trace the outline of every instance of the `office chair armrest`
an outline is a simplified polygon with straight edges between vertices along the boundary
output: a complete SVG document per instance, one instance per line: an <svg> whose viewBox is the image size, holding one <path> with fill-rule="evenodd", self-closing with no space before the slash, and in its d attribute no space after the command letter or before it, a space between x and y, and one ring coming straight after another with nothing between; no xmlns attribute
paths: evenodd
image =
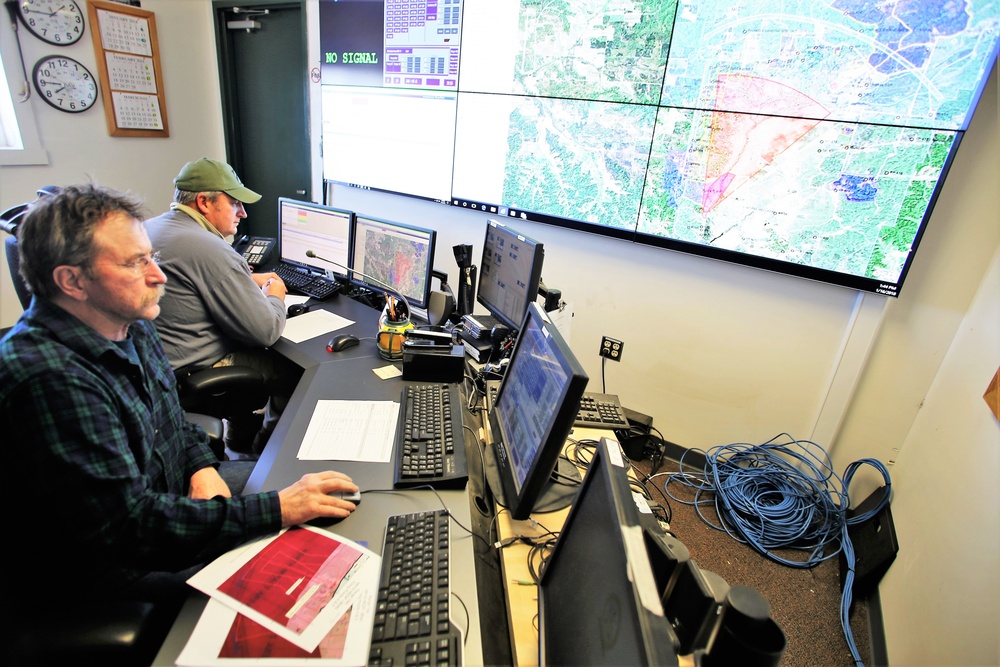
<svg viewBox="0 0 1000 667"><path fill-rule="evenodd" d="M221 442L223 438L223 427L222 420L216 417L199 413L187 412L185 416L188 422L202 427L212 442L216 441Z"/></svg>
<svg viewBox="0 0 1000 667"><path fill-rule="evenodd" d="M208 368L177 377L181 393L195 393L199 395L212 394L218 390L227 389L234 385L238 385L250 388L255 387L262 387L264 383L263 375L255 369L243 366L225 366Z"/></svg>

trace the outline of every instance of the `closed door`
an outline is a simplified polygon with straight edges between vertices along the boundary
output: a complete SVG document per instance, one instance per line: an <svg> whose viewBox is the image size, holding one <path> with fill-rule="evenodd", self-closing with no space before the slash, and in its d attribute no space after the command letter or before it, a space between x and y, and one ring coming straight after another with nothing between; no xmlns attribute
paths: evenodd
<svg viewBox="0 0 1000 667"><path fill-rule="evenodd" d="M307 200L311 199L311 177L308 114L308 75L304 10L302 3L270 4L239 3L241 11L234 14L232 1L224 4L216 2L215 6L220 62L227 158L247 186L263 195L260 201L247 207L248 218L240 227L240 233L274 237L278 235L277 200L281 196ZM238 20L253 20L260 24L259 29L230 29L226 24Z"/></svg>

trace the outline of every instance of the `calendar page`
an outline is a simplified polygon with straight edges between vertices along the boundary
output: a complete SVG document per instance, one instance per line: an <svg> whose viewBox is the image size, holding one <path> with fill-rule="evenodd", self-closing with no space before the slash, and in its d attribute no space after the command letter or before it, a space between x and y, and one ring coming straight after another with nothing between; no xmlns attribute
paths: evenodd
<svg viewBox="0 0 1000 667"><path fill-rule="evenodd" d="M114 90L128 91L155 94L157 89L152 58L126 55L112 52L106 52L106 57L110 86Z"/></svg>
<svg viewBox="0 0 1000 667"><path fill-rule="evenodd" d="M104 50L108 50L147 56L152 56L148 21L140 17L135 17L110 11L98 10L101 38Z"/></svg>
<svg viewBox="0 0 1000 667"><path fill-rule="evenodd" d="M146 95L117 92L113 92L114 107L116 122L119 128L130 129L145 129L162 130L163 126L159 103L156 95Z"/></svg>

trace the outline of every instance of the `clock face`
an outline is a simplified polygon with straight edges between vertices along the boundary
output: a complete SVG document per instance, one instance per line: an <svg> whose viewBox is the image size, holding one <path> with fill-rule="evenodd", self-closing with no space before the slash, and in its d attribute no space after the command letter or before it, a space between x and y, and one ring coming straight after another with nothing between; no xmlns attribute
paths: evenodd
<svg viewBox="0 0 1000 667"><path fill-rule="evenodd" d="M83 36L85 23L83 14L76 0L17 0L16 6L22 22L28 30L44 41L56 45L67 45L75 43Z"/></svg>
<svg viewBox="0 0 1000 667"><path fill-rule="evenodd" d="M72 58L54 55L43 58L36 63L33 72L33 82L38 93L48 104L64 112L77 113L87 110L96 103L98 91L96 81L88 69Z"/></svg>

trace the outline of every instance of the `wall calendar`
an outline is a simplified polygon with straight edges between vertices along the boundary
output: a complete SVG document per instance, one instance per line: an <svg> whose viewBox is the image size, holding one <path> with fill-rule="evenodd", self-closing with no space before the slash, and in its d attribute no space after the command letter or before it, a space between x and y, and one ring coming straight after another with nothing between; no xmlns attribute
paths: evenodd
<svg viewBox="0 0 1000 667"><path fill-rule="evenodd" d="M155 137L168 137L169 133L154 14L138 8L104 0L88 0L88 13L90 18L96 59L102 86L106 119L110 136Z"/></svg>

